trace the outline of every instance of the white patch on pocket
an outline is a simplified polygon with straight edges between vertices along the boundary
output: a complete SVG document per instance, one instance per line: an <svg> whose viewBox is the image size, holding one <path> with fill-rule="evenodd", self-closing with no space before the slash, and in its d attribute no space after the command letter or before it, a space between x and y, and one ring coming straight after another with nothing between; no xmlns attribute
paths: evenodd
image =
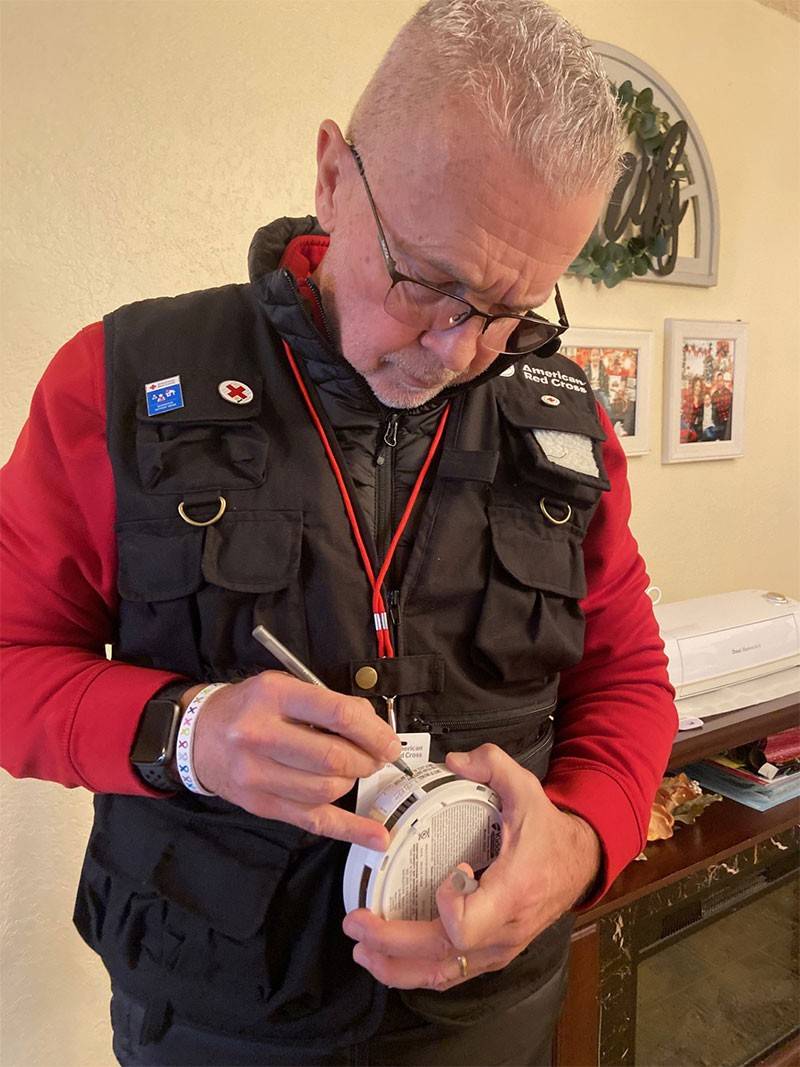
<svg viewBox="0 0 800 1067"><path fill-rule="evenodd" d="M591 438L584 435L563 431L540 429L534 429L533 433L549 461L577 472L596 477L601 475L594 456Z"/></svg>

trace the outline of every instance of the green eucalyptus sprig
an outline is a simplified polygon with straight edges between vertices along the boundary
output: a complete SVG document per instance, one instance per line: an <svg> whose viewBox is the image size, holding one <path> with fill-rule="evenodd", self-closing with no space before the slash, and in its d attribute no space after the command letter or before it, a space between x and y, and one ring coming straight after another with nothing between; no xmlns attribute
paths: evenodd
<svg viewBox="0 0 800 1067"><path fill-rule="evenodd" d="M612 288L631 276L642 276L654 270L653 259L666 255L667 239L663 232L658 231L647 240L638 234L620 242L603 241L596 230L568 269L568 273L590 278L593 283ZM651 160L659 153L671 128L668 113L657 108L653 101L653 90L648 87L637 92L629 79L617 88L613 86L628 134L635 135L640 150ZM674 171L675 176L688 177L684 171Z"/></svg>

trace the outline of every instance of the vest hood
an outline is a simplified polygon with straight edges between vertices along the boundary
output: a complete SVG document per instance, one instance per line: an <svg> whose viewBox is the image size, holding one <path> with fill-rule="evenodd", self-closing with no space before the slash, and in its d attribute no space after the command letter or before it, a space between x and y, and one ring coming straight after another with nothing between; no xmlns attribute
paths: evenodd
<svg viewBox="0 0 800 1067"><path fill-rule="evenodd" d="M283 217L259 228L252 238L248 253L248 270L250 281L253 282L268 273L278 269L287 246L294 238L308 236L327 236L320 226L315 217L309 215L302 218ZM309 264L312 270L317 264Z"/></svg>

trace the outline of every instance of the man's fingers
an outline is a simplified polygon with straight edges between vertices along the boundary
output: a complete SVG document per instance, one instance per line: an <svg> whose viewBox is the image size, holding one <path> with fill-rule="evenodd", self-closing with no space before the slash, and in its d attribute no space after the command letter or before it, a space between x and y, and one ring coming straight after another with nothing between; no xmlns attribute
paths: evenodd
<svg viewBox="0 0 800 1067"><path fill-rule="evenodd" d="M377 822L331 805L307 805L281 797L265 794L255 802L248 796L248 802L241 805L260 817L283 821L317 835L356 844L383 852L388 846L389 839L387 831Z"/></svg>
<svg viewBox="0 0 800 1067"><path fill-rule="evenodd" d="M402 746L395 733L386 721L380 718L369 700L310 685L283 674L283 682L274 682L274 672L267 672L262 677L273 676L269 683L280 700L280 713L286 718L309 724L345 738L383 764L399 757Z"/></svg>
<svg viewBox="0 0 800 1067"><path fill-rule="evenodd" d="M508 961L490 950L464 954L466 975L458 961L459 953L452 949L449 955L438 961L387 956L368 948L364 943L354 945L353 959L370 972L379 982L392 988L407 989L423 988L444 991L487 971L500 970Z"/></svg>
<svg viewBox="0 0 800 1067"><path fill-rule="evenodd" d="M502 798L504 825L513 818L521 803L528 808L532 800L538 798L546 802L545 795L537 778L518 764L514 759L494 744L485 744L469 752L451 752L446 757L446 765L450 770L467 779L485 784L494 790Z"/></svg>
<svg viewBox="0 0 800 1067"><path fill-rule="evenodd" d="M364 944L365 948L372 952L405 958L424 958L430 961L442 960L453 956L454 950L439 920L425 921L384 920L365 909L359 909L348 914L343 923L343 931L351 938Z"/></svg>
<svg viewBox="0 0 800 1067"><path fill-rule="evenodd" d="M478 949L504 949L515 945L518 936L516 930L504 918L509 912L507 876L504 872L505 862L501 856L490 865L482 875L477 890L466 895L454 886L451 874L443 881L437 892L437 905L439 917L445 936L458 950L471 951ZM471 870L467 864L460 864L458 869L471 875Z"/></svg>
<svg viewBox="0 0 800 1067"><path fill-rule="evenodd" d="M478 943L473 941L467 942L463 937L467 902L474 893L465 893L455 884L452 871L438 887L436 897L439 920L445 937L455 946L464 947ZM462 862L456 869L470 884L474 879L474 872L468 864ZM462 879L458 879L459 885Z"/></svg>
<svg viewBox="0 0 800 1067"><path fill-rule="evenodd" d="M325 775L284 766L279 762L249 758L238 779L238 786L255 794L263 793L311 806L329 804L348 794L355 783L354 777Z"/></svg>
<svg viewBox="0 0 800 1067"><path fill-rule="evenodd" d="M264 740L263 749L272 760L287 767L320 775L353 779L366 777L378 771L388 760L375 758L345 738L296 722L277 720L271 728L269 738Z"/></svg>

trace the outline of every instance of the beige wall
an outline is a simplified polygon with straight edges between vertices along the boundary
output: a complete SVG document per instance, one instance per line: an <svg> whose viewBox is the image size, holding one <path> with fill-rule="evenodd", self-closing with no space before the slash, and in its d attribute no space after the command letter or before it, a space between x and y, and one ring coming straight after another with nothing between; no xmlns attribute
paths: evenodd
<svg viewBox="0 0 800 1067"><path fill-rule="evenodd" d="M84 324L128 301L245 279L248 238L260 224L280 214L303 214L312 209L314 135L323 116L342 121L395 30L416 6L413 0L158 2L4 2L3 6L3 332L5 372L0 398L1 453L6 456L24 418L33 386L55 349ZM716 172L722 220L719 285L713 290L628 283L609 293L569 278L563 291L574 324L649 329L656 335L651 454L630 461L635 507L633 524L653 577L669 600L744 587L768 587L800 595L798 568L798 189L797 24L751 0L563 0L557 5L589 34L640 55L677 89L699 125ZM0 890L5 907L2 922L3 1064L85 1067L110 1064L104 973L70 928L71 901L89 814L89 797L50 784L2 780L5 859ZM728 462L660 465L661 337L664 317L748 320L750 333L745 457Z"/></svg>

